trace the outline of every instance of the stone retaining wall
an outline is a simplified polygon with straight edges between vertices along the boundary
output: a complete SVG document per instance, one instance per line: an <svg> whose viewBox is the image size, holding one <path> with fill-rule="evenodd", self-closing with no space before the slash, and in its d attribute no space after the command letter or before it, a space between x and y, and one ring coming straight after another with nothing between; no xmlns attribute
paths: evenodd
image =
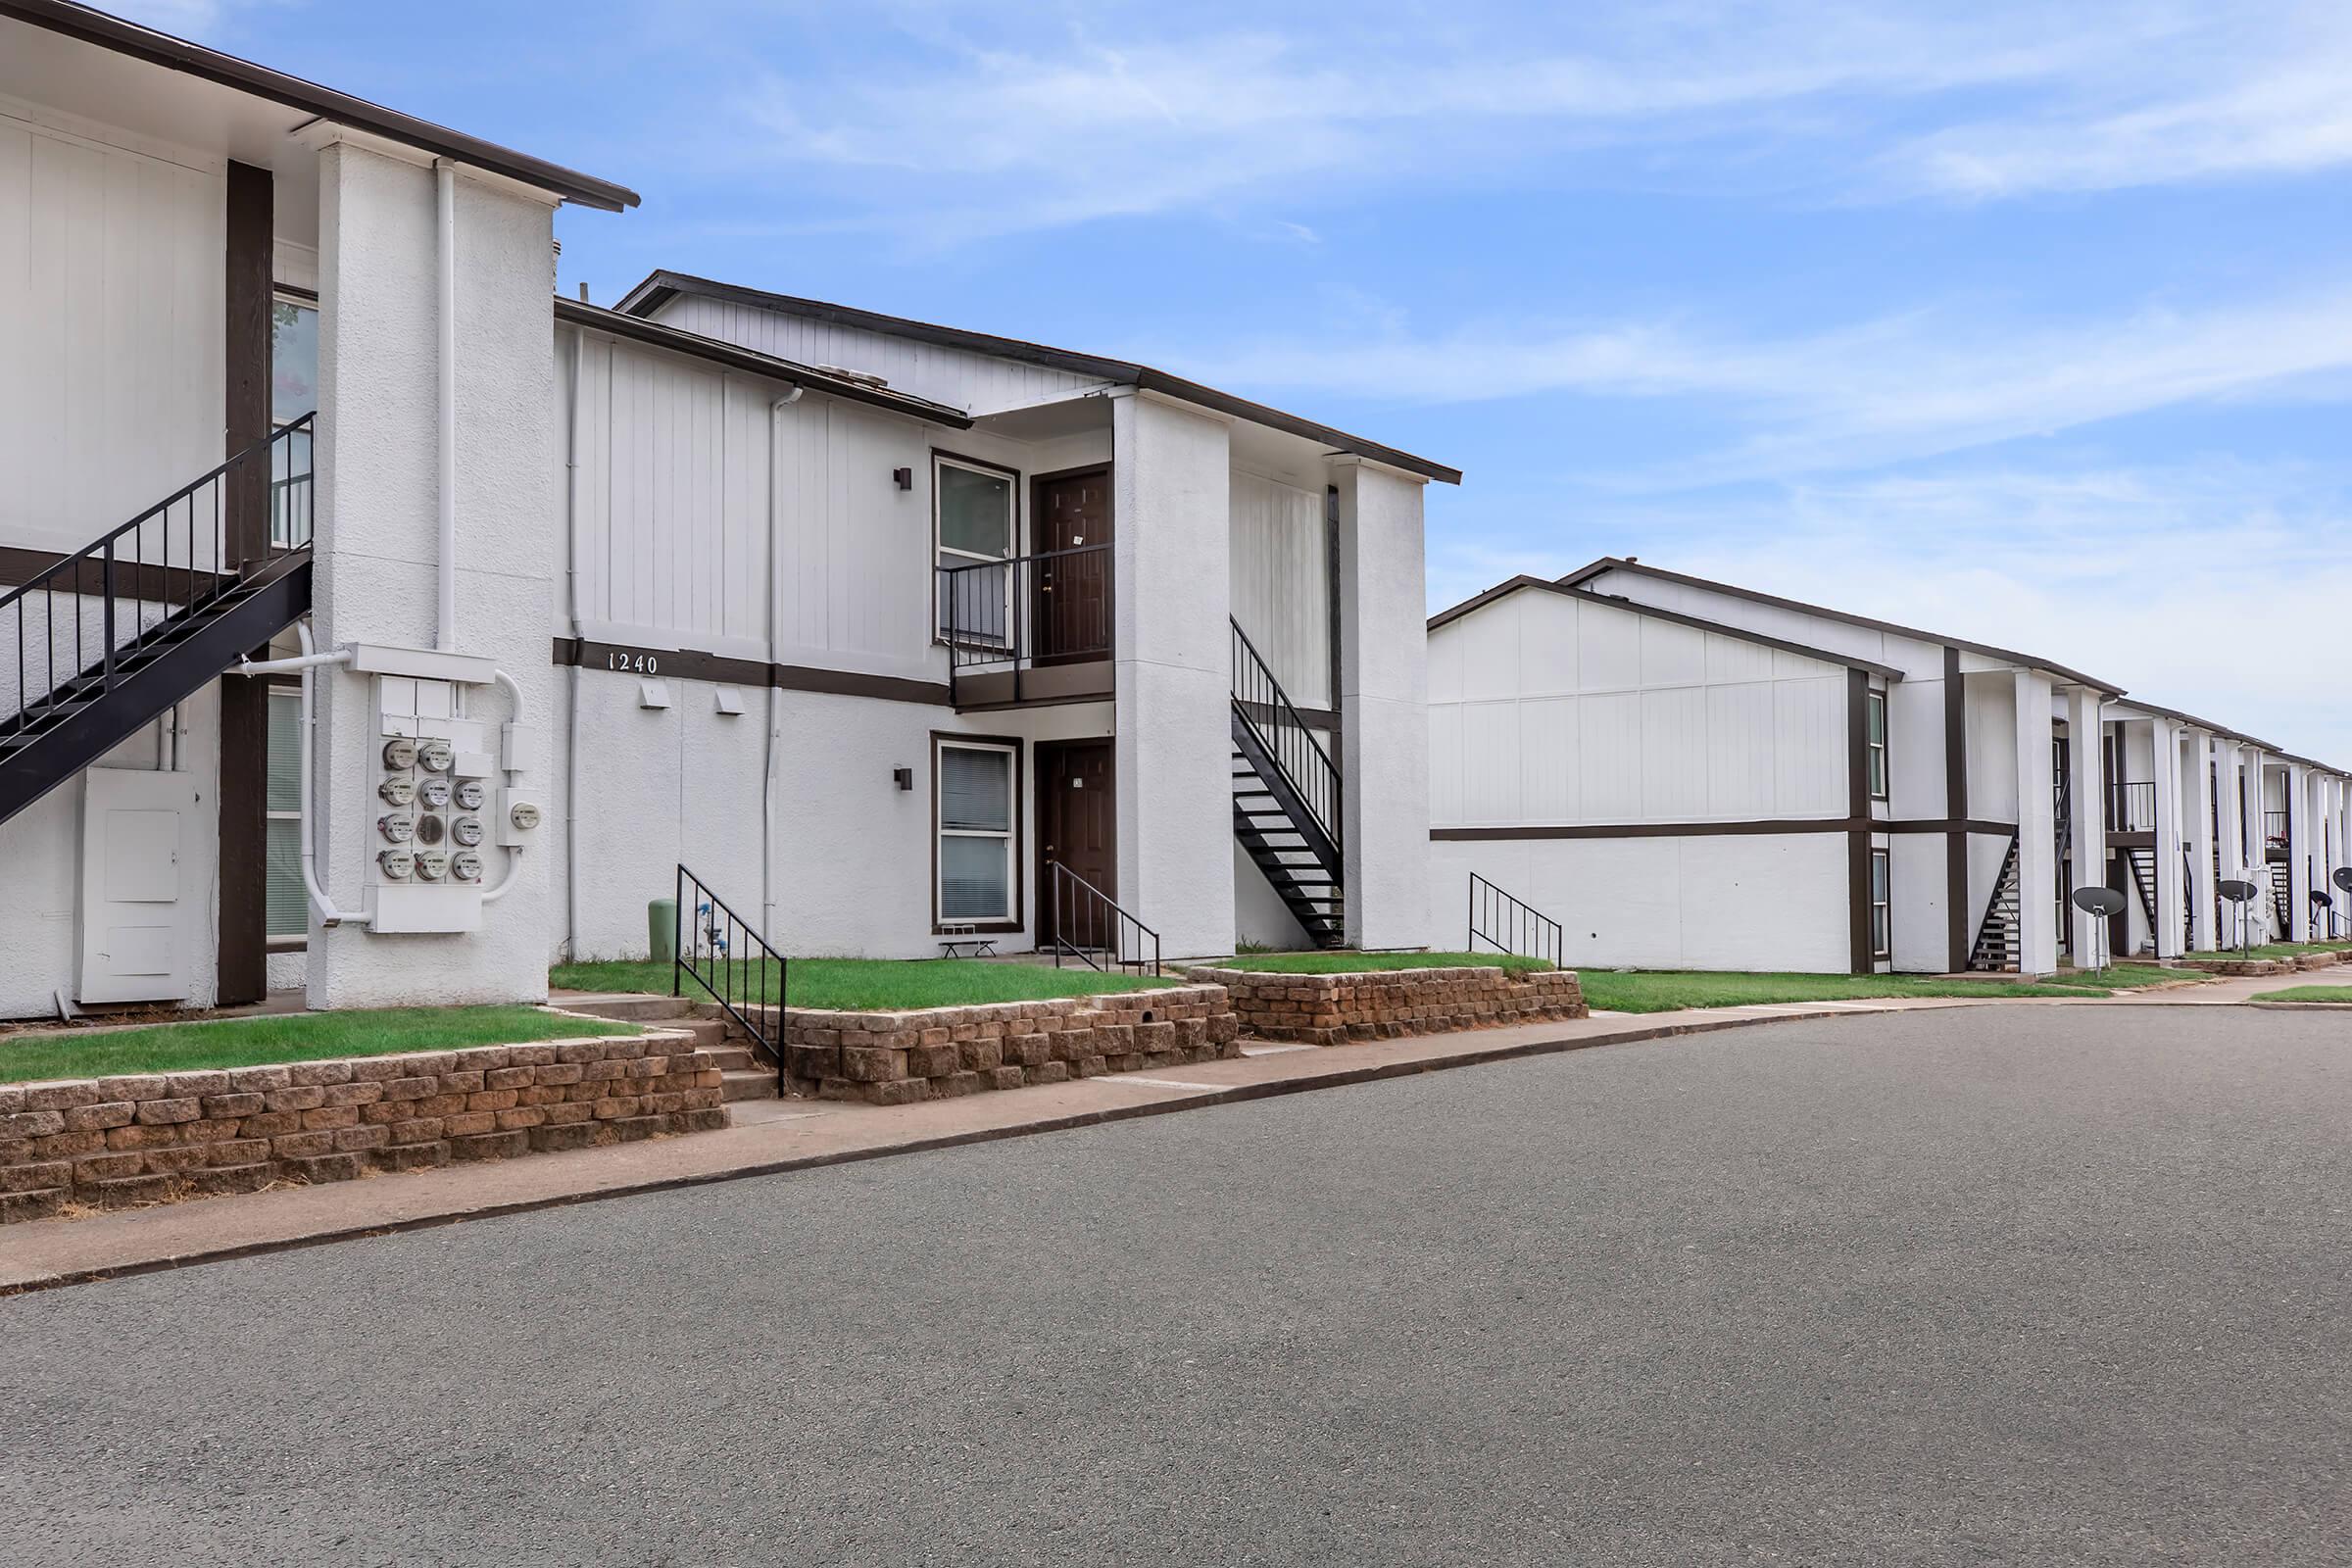
<svg viewBox="0 0 2352 1568"><path fill-rule="evenodd" d="M788 1009L786 1045L788 1073L797 1093L888 1105L1121 1071L1165 1067L1237 1055L1240 1028L1225 991L1214 984L1003 1004L880 1012Z"/></svg>
<svg viewBox="0 0 2352 1568"><path fill-rule="evenodd" d="M2223 976L2278 976L2352 962L2352 952L2328 951L2268 958L2233 957L2226 954L2213 955L2197 954L2179 960L2180 967Z"/></svg>
<svg viewBox="0 0 2352 1568"><path fill-rule="evenodd" d="M1500 967L1467 966L1305 974L1204 968L1189 970L1189 978L1226 987L1245 1032L1260 1038L1324 1045L1588 1016L1577 974L1562 970L1511 975Z"/></svg>
<svg viewBox="0 0 2352 1568"><path fill-rule="evenodd" d="M43 1217L71 1204L106 1208L173 1199L252 1192L278 1182L317 1182L584 1147L725 1127L720 1073L689 1035L667 1030L629 1037L579 1039L235 1068L0 1085L0 1222Z"/></svg>

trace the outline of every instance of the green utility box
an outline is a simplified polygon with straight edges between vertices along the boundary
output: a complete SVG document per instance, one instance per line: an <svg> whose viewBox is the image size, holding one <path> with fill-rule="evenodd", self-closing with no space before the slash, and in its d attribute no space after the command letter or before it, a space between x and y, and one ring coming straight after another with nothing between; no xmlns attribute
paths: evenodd
<svg viewBox="0 0 2352 1568"><path fill-rule="evenodd" d="M674 963L678 955L677 902L672 898L661 898L648 902L649 957L656 963Z"/></svg>

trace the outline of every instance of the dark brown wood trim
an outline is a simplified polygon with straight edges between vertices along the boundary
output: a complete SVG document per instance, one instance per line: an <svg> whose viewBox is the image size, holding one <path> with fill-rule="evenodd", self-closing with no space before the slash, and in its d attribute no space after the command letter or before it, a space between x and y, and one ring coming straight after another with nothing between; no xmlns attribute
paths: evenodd
<svg viewBox="0 0 2352 1568"><path fill-rule="evenodd" d="M1958 649L1948 646L1943 649L1943 712L1945 763L1945 857L1947 938L1947 972L1958 973L1966 971L1972 949L1967 807L1966 687Z"/></svg>
<svg viewBox="0 0 2352 1568"><path fill-rule="evenodd" d="M1954 832L2007 837L2016 831L2015 823L1970 820L1955 823L1941 818L1897 820L1842 817L1836 818L1767 819L1584 824L1539 824L1492 827L1433 828L1432 841L1454 842L1582 839L1600 840L1650 837L1747 836L1846 833L1875 834Z"/></svg>
<svg viewBox="0 0 2352 1568"><path fill-rule="evenodd" d="M1012 755L1010 870L1010 906L1015 917L1007 921L955 922L981 934L1020 933L1026 926L1027 869L1022 861L1030 808L1025 785L1025 743L1021 738L933 730L929 734L927 763L931 775L928 825L930 867L928 900L934 936L948 935L939 905L939 776L938 756L942 743L1009 748Z"/></svg>
<svg viewBox="0 0 2352 1568"><path fill-rule="evenodd" d="M1874 973L1876 963L1869 926L1871 837L1866 823L1873 814L1869 776L1867 704L1870 676L1861 668L1848 668L1846 688L1849 817L1855 824L1847 830L1847 883L1849 913L1849 956L1852 973Z"/></svg>
<svg viewBox="0 0 2352 1568"><path fill-rule="evenodd" d="M264 1001L267 989L267 816L269 684L247 677L220 681L218 835L216 999L219 1005L243 1005ZM270 171L231 160L226 166L224 185L224 459L268 439L272 428L273 185ZM243 571L266 559L269 548L269 490L267 470L245 464L229 471L222 486L224 562Z"/></svg>
<svg viewBox="0 0 2352 1568"><path fill-rule="evenodd" d="M560 666L575 666L620 673L755 686L772 686L783 690L860 697L932 706L950 706L950 689L946 683L807 666L778 664L689 650L670 650L560 637L553 639L552 662Z"/></svg>
<svg viewBox="0 0 2352 1568"><path fill-rule="evenodd" d="M293 298L314 306L319 302L319 293L315 289L278 280L272 285L276 294Z"/></svg>

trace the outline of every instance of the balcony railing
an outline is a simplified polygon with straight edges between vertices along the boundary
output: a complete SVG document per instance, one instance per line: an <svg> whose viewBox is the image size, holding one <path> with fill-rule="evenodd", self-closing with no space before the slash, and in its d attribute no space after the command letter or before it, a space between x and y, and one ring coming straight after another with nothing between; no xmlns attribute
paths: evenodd
<svg viewBox="0 0 2352 1568"><path fill-rule="evenodd" d="M2289 812L2283 810L2274 811L2266 810L2263 815L2266 854L2283 857L2288 850L2290 829Z"/></svg>
<svg viewBox="0 0 2352 1568"><path fill-rule="evenodd" d="M2155 787L2153 782L2114 781L2105 786L2105 830L2109 832L2152 832L2155 827Z"/></svg>
<svg viewBox="0 0 2352 1568"><path fill-rule="evenodd" d="M937 569L937 631L949 650L951 694L959 707L978 690L991 702L1072 696L1068 681L1036 678L1035 671L1105 662L1113 650L1109 546L1093 545Z"/></svg>

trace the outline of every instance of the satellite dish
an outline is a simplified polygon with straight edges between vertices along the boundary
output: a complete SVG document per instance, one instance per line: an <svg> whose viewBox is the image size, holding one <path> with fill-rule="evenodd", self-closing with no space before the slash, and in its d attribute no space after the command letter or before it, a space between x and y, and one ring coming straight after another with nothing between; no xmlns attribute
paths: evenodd
<svg viewBox="0 0 2352 1568"><path fill-rule="evenodd" d="M2317 889L2311 889L2308 894L2309 900L2315 906L2332 907L2333 902L2329 894L2323 890Z"/></svg>
<svg viewBox="0 0 2352 1568"><path fill-rule="evenodd" d="M2218 890L2224 899L2234 904L2251 903L2257 896L2257 891L2253 883L2236 879L2228 879L2218 883Z"/></svg>
<svg viewBox="0 0 2352 1568"><path fill-rule="evenodd" d="M2337 888L2352 893L2352 866L2337 868L2332 874L2332 880Z"/></svg>
<svg viewBox="0 0 2352 1568"><path fill-rule="evenodd" d="M2127 900L2123 894L2107 886L2093 885L2077 888L2071 896L2072 903L2083 912L2109 918L2126 908Z"/></svg>

